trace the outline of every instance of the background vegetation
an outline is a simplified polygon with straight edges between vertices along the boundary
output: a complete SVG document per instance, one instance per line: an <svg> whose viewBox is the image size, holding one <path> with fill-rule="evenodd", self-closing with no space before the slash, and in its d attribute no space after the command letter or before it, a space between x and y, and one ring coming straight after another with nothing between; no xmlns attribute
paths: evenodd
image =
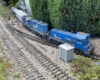
<svg viewBox="0 0 100 80"><path fill-rule="evenodd" d="M10 17L14 17L14 14L12 14L12 9L11 11L12 4L11 4L7 6L2 6L1 2L2 4L2 1L0 0L0 15L1 15L5 18Z"/></svg>
<svg viewBox="0 0 100 80"><path fill-rule="evenodd" d="M78 58L74 58L74 60L70 63L72 63L71 68L75 68L73 70L73 76L77 76L77 78L79 74L79 80L94 80L95 77L95 80L100 80L100 65L95 65L100 61L95 61L91 60L88 58L86 58L82 56L83 57L79 56Z"/></svg>
<svg viewBox="0 0 100 80"><path fill-rule="evenodd" d="M3 62L2 58L0 58L0 80L7 80L6 75L7 77L7 73L8 74L6 69L11 67L11 65L7 62Z"/></svg>
<svg viewBox="0 0 100 80"><path fill-rule="evenodd" d="M69 31L73 30L74 32L79 31L88 32L86 33L91 33L92 37L94 35L100 35L100 26L99 28L100 24L100 0L29 0L30 2L32 13L33 18L35 18L43 21L49 23L49 27L60 28L67 29L65 30Z"/></svg>
<svg viewBox="0 0 100 80"><path fill-rule="evenodd" d="M9 0L8 0L4 0L2 1L9 2Z"/></svg>
<svg viewBox="0 0 100 80"><path fill-rule="evenodd" d="M48 5L48 0L30 0L30 2L31 10L33 18L43 21L49 24L49 29L51 26L49 14Z"/></svg>
<svg viewBox="0 0 100 80"><path fill-rule="evenodd" d="M20 0L10 0L13 6L15 6L15 4Z"/></svg>

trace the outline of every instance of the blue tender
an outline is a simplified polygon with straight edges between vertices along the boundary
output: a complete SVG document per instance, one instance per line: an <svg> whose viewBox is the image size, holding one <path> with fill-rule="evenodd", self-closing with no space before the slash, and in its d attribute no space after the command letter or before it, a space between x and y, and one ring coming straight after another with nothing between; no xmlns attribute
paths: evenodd
<svg viewBox="0 0 100 80"><path fill-rule="evenodd" d="M58 41L64 43L68 43L81 50L83 50L83 51L87 56L93 48L92 42L91 44L90 41L90 34L81 32L77 32L76 34L71 32L69 32L62 30L56 29L52 29L51 32L51 36L48 38L50 39Z"/></svg>

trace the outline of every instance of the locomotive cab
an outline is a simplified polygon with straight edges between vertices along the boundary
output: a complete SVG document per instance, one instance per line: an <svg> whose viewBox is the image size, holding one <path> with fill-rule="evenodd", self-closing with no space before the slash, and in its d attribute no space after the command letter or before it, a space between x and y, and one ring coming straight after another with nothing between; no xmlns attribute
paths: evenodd
<svg viewBox="0 0 100 80"><path fill-rule="evenodd" d="M80 49L84 51L83 52L87 55L90 53L91 49L93 49L92 43L90 43L90 34L85 33L81 32L78 32L75 37L76 41L75 39L75 47Z"/></svg>

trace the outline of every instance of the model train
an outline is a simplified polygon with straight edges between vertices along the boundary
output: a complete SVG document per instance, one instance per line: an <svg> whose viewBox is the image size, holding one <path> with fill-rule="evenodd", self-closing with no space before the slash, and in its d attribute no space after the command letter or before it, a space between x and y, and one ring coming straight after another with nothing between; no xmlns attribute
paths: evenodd
<svg viewBox="0 0 100 80"><path fill-rule="evenodd" d="M76 34L72 32L69 32L64 30L54 29L50 29L52 30L48 31L48 24L43 22L39 20L34 19L24 12L20 10L16 9L18 8L12 7L12 11L14 12L16 16L26 27L42 36L43 37L44 37L51 41L51 40L62 43L71 43L74 47L79 49L83 51L86 55L88 55L92 52L94 52L94 48L92 43L90 41L90 34L82 32L77 32Z"/></svg>

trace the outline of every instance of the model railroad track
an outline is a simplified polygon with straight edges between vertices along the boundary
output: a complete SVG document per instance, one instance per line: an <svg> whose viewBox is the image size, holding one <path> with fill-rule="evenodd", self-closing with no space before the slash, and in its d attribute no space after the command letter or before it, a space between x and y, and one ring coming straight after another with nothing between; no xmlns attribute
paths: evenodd
<svg viewBox="0 0 100 80"><path fill-rule="evenodd" d="M53 76L58 80L71 80L71 77L68 77L68 74L67 74L63 71L59 68L61 67L59 67L54 63L46 56L41 52L33 45L31 44L25 39L21 36L17 34L11 29L9 27L9 29L11 32L20 43L24 46L25 46L26 50L34 56L38 61L39 63L40 61L40 65L41 63L43 67L44 66L47 70L51 71Z"/></svg>
<svg viewBox="0 0 100 80"><path fill-rule="evenodd" d="M25 37L31 40L37 41L37 42L47 45L54 47L56 47L57 49L58 45L50 43L48 40L40 38L33 36L30 35L22 32L16 29L13 29L19 33L17 34L21 34L20 35ZM9 26L10 26L10 25L9 24Z"/></svg>
<svg viewBox="0 0 100 80"><path fill-rule="evenodd" d="M36 71L36 69L27 58L24 54L25 53L22 53L18 47L13 41L8 38L6 34L2 36L1 37L1 38L4 43L11 53L12 56L13 54L13 56L17 62L20 67L20 69L23 73L27 80L45 80L45 78L43 78L43 77L38 71L37 69ZM6 32L2 29L4 32L4 33Z"/></svg>
<svg viewBox="0 0 100 80"><path fill-rule="evenodd" d="M100 55L95 54L85 55L82 51L81 54L78 50L78 53L75 55L78 55L90 58L92 60L100 60ZM77 51L77 50L76 49L76 51Z"/></svg>
<svg viewBox="0 0 100 80"><path fill-rule="evenodd" d="M22 32L12 27L14 30L15 32L16 30L18 34L29 39L39 42L43 44L44 44L55 47L57 48L58 46L50 43L46 40L44 40L41 38L40 38L33 36L30 35ZM93 54L91 55L85 56L88 57L94 60L100 60L100 55ZM82 53L82 50L81 53L83 54L85 53ZM10 26L9 23L8 26Z"/></svg>
<svg viewBox="0 0 100 80"><path fill-rule="evenodd" d="M12 29L14 31L20 35L29 39L32 40L36 41L40 43L54 47L56 47L57 49L58 45L50 43L48 40L44 39L34 36L27 34L18 30L14 28L9 24L7 24L8 28Z"/></svg>
<svg viewBox="0 0 100 80"><path fill-rule="evenodd" d="M48 40L44 39L34 36L27 34L16 29L11 26L6 20L2 19L2 20L7 23L5 23L8 29L9 27L11 29L20 35L29 39L32 40L36 41L43 44L57 48L58 46L58 45L50 43Z"/></svg>
<svg viewBox="0 0 100 80"><path fill-rule="evenodd" d="M71 77L69 78L66 73L61 70L57 65L50 60L47 56L43 55L43 53L38 50L35 46L31 44L26 40L22 37L17 35L16 34L13 30L9 29L11 32L16 38L16 40L17 38L24 47L25 45L26 50L30 52L35 58L36 56L36 58L46 69L50 70L55 77L56 78L59 80L69 80L67 79L71 80Z"/></svg>
<svg viewBox="0 0 100 80"><path fill-rule="evenodd" d="M27 38L42 43L43 44L51 46L56 47L56 48L59 46L50 43L48 41L41 38L38 38L39 37L31 36L31 35L24 33L10 26L10 24L8 24L8 23L6 24L8 26L8 28L12 28L13 31L16 31L18 34ZM96 55L97 54L90 55L85 57L88 57L94 60L100 60L100 55ZM81 52L83 54L83 52ZM80 55L80 54L77 54ZM79 53L79 51L78 52ZM4 20L5 21L5 20ZM76 50L77 51L77 50ZM85 55L84 56L85 56Z"/></svg>
<svg viewBox="0 0 100 80"><path fill-rule="evenodd" d="M93 60L100 60L100 55L95 54L91 54L91 55L86 56L90 58Z"/></svg>
<svg viewBox="0 0 100 80"><path fill-rule="evenodd" d="M30 52L28 53L30 53L35 57L36 57L37 60L45 67L52 72L52 73L55 77L56 78L59 80L69 80L67 79L72 80L67 76L68 75L64 73L66 72L64 72L56 65L50 60L47 56L43 55L43 53L39 51L36 47L31 44L26 40L22 37L21 36L17 37L19 36L15 36L17 35L12 31L11 30L12 34L15 34L13 35L17 38L15 39L19 39L17 40L21 42L20 43L24 46L25 46L26 50Z"/></svg>

